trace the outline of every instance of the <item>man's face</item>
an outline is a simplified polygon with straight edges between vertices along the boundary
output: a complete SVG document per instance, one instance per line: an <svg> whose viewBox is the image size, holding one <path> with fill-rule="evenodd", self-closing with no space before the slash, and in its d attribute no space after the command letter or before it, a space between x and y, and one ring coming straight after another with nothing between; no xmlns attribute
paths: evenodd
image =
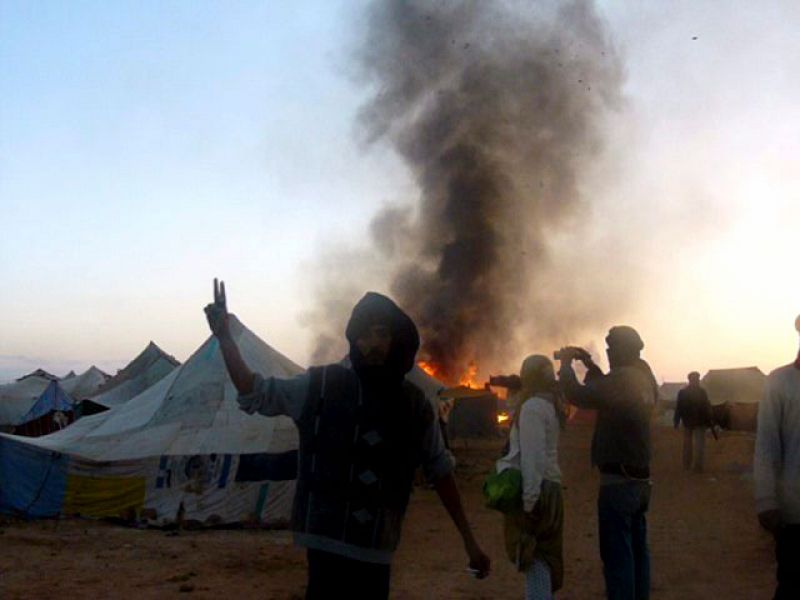
<svg viewBox="0 0 800 600"><path fill-rule="evenodd" d="M384 324L372 324L356 341L356 345L364 359L364 364L368 366L379 366L384 365L388 357L391 346L392 338L389 326Z"/></svg>

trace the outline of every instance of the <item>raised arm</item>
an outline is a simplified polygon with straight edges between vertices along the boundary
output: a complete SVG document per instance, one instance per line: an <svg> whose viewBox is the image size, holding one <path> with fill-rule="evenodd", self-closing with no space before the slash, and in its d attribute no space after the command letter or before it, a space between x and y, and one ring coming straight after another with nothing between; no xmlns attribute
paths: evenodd
<svg viewBox="0 0 800 600"><path fill-rule="evenodd" d="M232 381L240 394L250 394L253 390L254 374L246 364L231 334L229 324L229 315L227 308L224 282L219 282L215 277L214 282L214 302L206 306L204 310L211 330L218 340L225 364Z"/></svg>
<svg viewBox="0 0 800 600"><path fill-rule="evenodd" d="M596 389L598 383L602 378L602 371L593 361L590 354L581 348L567 348L561 350L561 366L559 372L559 383L567 401L581 408L594 409L598 408L601 403L601 398ZM578 359L582 361L587 369L585 380L587 385L581 385L578 381L572 366L573 359Z"/></svg>

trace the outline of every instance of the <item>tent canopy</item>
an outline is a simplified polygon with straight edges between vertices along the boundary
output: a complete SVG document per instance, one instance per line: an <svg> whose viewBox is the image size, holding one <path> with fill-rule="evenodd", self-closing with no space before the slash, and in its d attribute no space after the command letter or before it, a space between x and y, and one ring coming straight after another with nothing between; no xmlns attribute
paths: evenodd
<svg viewBox="0 0 800 600"><path fill-rule="evenodd" d="M50 449L100 461L137 459L150 456L264 452L270 445L295 446L296 431L289 418L268 419L243 413L236 402L237 392L229 378L216 338L212 336L181 366L133 399L108 411L82 418L65 430L28 442ZM303 369L264 343L233 317L231 323L234 337L247 363L266 376L289 377L301 373ZM286 440L276 440L276 436L287 436Z"/></svg>
<svg viewBox="0 0 800 600"><path fill-rule="evenodd" d="M19 425L55 410L72 410L73 400L66 394L57 381L42 376L27 376L13 383L0 386L0 425Z"/></svg>
<svg viewBox="0 0 800 600"><path fill-rule="evenodd" d="M19 378L15 381L20 382L29 378L43 378L51 380L58 380L59 378L43 369L39 368L38 369Z"/></svg>
<svg viewBox="0 0 800 600"><path fill-rule="evenodd" d="M147 389L162 379L180 365L179 361L159 348L152 340L143 351L138 355L125 367L99 387L91 398L94 403L107 407L119 406Z"/></svg>
<svg viewBox="0 0 800 600"><path fill-rule="evenodd" d="M77 402L95 395L100 387L111 377L93 365L86 371L80 375L66 379L61 381L62 388Z"/></svg>
<svg viewBox="0 0 800 600"><path fill-rule="evenodd" d="M755 403L761 400L766 379L764 373L756 367L749 367L745 368L721 369L709 370L700 382L707 392L711 404L736 403Z"/></svg>

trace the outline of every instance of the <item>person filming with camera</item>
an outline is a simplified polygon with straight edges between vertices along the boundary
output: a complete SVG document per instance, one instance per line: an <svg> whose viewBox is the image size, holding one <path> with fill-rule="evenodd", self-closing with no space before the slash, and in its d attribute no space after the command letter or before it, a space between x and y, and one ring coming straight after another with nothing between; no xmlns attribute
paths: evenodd
<svg viewBox="0 0 800 600"><path fill-rule="evenodd" d="M646 517L651 495L650 464L651 451L650 414L657 397L657 383L649 366L640 356L644 343L635 329L627 326L611 327L606 340L610 371L604 374L586 350L576 347L564 347L553 356L561 361L560 382L566 400L580 408L597 410L597 416L591 450L592 464L600 470L600 486L598 500L598 516L600 552L603 563L607 599L612 600L645 600L649 598L650 572ZM586 368L584 383L579 383L572 364L575 359L581 361Z"/></svg>

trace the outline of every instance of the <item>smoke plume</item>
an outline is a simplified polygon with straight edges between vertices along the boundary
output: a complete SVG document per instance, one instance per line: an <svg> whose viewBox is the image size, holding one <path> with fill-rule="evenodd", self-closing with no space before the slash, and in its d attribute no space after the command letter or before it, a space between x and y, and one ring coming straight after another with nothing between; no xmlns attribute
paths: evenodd
<svg viewBox="0 0 800 600"><path fill-rule="evenodd" d="M389 292L417 322L423 339L422 358L438 365L443 379L455 382L473 359L483 368L505 367L527 343L571 335L613 311L613 298L590 298L585 287L596 275L567 271L568 253L561 255L554 249L566 239L573 248L585 230L583 216L590 208L585 191L586 174L603 149L606 116L621 105L622 65L591 2L580 0L564 3L381 0L370 6L358 62L359 71L374 93L359 113L358 130L367 144L387 141L404 160L418 185L419 195L406 206L385 208L371 223L374 250L363 255L365 262L379 263L390 278Z"/></svg>

